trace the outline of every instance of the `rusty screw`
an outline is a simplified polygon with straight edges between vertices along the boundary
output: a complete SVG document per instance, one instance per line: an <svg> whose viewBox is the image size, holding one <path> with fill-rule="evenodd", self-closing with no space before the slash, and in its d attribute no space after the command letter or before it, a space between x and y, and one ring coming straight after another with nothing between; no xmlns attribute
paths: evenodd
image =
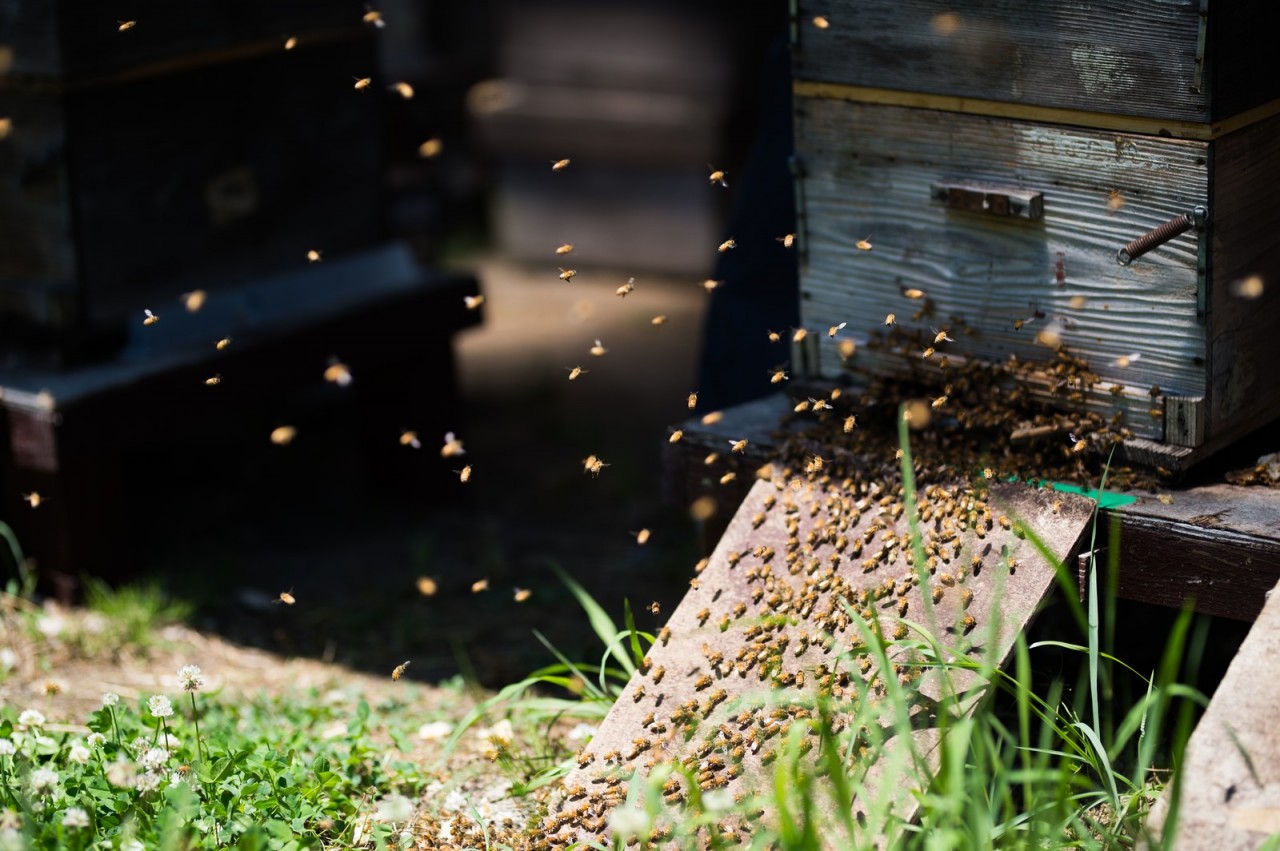
<svg viewBox="0 0 1280 851"><path fill-rule="evenodd" d="M1196 206L1191 213L1180 215L1132 241L1118 251L1117 260L1119 265L1126 266L1139 257L1194 227L1198 229L1203 228L1207 220L1208 212L1204 206Z"/></svg>

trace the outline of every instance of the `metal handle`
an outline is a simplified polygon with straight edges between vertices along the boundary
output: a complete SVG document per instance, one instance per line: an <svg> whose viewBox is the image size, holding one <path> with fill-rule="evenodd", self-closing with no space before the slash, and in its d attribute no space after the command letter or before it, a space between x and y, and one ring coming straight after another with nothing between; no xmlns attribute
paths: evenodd
<svg viewBox="0 0 1280 851"><path fill-rule="evenodd" d="M1195 206L1191 213L1180 215L1130 242L1117 252L1118 265L1127 266L1134 260L1194 227L1198 230L1203 229L1207 221L1208 212L1205 206Z"/></svg>

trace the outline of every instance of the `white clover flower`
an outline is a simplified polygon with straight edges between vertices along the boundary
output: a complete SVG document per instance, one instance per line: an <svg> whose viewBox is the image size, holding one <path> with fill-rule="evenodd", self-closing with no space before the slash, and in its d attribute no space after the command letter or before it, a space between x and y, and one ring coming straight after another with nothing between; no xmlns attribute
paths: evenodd
<svg viewBox="0 0 1280 851"><path fill-rule="evenodd" d="M0 829L0 851L27 851L28 847L25 838L19 829L14 827L4 827Z"/></svg>
<svg viewBox="0 0 1280 851"><path fill-rule="evenodd" d="M136 767L127 760L119 759L106 766L105 776L112 785L119 788L133 787L137 772Z"/></svg>
<svg viewBox="0 0 1280 851"><path fill-rule="evenodd" d="M185 665L179 669L177 676L180 684L184 691L193 692L200 689L204 684L204 680L201 669L195 665Z"/></svg>
<svg viewBox="0 0 1280 851"><path fill-rule="evenodd" d="M62 823L66 828L77 829L87 828L91 825L88 813L83 809L79 807L70 807L64 814Z"/></svg>
<svg viewBox="0 0 1280 851"><path fill-rule="evenodd" d="M414 803L404 795L391 794L383 797L376 803L377 818L381 821L394 824L406 822L414 815Z"/></svg>
<svg viewBox="0 0 1280 851"><path fill-rule="evenodd" d="M165 718L173 716L173 708L169 698L163 695L153 695L148 702L149 709L153 717L158 718Z"/></svg>
<svg viewBox="0 0 1280 851"><path fill-rule="evenodd" d="M20 714L18 720L19 725L25 727L40 727L46 723L46 719L42 712L35 709L27 709Z"/></svg>
<svg viewBox="0 0 1280 851"><path fill-rule="evenodd" d="M67 757L69 761L75 763L83 765L88 763L91 756L91 752L88 748L81 744L75 744L69 749Z"/></svg>
<svg viewBox="0 0 1280 851"><path fill-rule="evenodd" d="M134 782L134 786L140 793L145 793L157 790L162 782L162 776L148 772L137 776Z"/></svg>
<svg viewBox="0 0 1280 851"><path fill-rule="evenodd" d="M97 748L102 746L106 740L104 735L97 732L92 732L87 738L87 743L90 748Z"/></svg>
<svg viewBox="0 0 1280 851"><path fill-rule="evenodd" d="M597 728L592 725L584 723L579 723L567 733L567 739L571 741L579 741L591 739L596 733Z"/></svg>
<svg viewBox="0 0 1280 851"><path fill-rule="evenodd" d="M8 647L0 648L0 671L6 672L16 667L17 661L17 654L12 648Z"/></svg>
<svg viewBox="0 0 1280 851"><path fill-rule="evenodd" d="M123 839L119 846L120 851L146 851L144 844L135 838Z"/></svg>
<svg viewBox="0 0 1280 851"><path fill-rule="evenodd" d="M417 733L418 738L427 741L437 741L442 740L451 734L453 727L450 723L443 721L436 721L422 725L419 729Z"/></svg>
<svg viewBox="0 0 1280 851"><path fill-rule="evenodd" d="M102 698L103 706L106 707L114 707L120 700L120 695L113 692L108 692L103 694Z"/></svg>
<svg viewBox="0 0 1280 851"><path fill-rule="evenodd" d="M476 735L482 744L486 746L509 747L514 736L514 732L511 722L507 719L502 719L491 727L478 729Z"/></svg>
<svg viewBox="0 0 1280 851"><path fill-rule="evenodd" d="M0 756L13 756L16 752L16 747L10 738L0 739Z"/></svg>
<svg viewBox="0 0 1280 851"><path fill-rule="evenodd" d="M645 811L631 807L621 806L614 809L609 819L609 827L612 832L620 837L629 837L638 836L648 832L650 827L650 817Z"/></svg>
<svg viewBox="0 0 1280 851"><path fill-rule="evenodd" d="M58 743L53 737L42 734L38 734L34 736L34 743L38 748L51 749L56 748Z"/></svg>
<svg viewBox="0 0 1280 851"><path fill-rule="evenodd" d="M39 795L51 795L56 791L59 784L59 776L56 771L43 767L31 771L28 778L32 793Z"/></svg>
<svg viewBox="0 0 1280 851"><path fill-rule="evenodd" d="M144 768L150 771L157 771L161 769L169 759L170 755L169 751L163 748L151 748L142 757L140 761Z"/></svg>
<svg viewBox="0 0 1280 851"><path fill-rule="evenodd" d="M129 749L135 756L146 752L150 746L150 741L144 737L137 737L129 743Z"/></svg>
<svg viewBox="0 0 1280 851"><path fill-rule="evenodd" d="M47 638L55 638L61 634L65 629L66 625L64 618L57 614L46 613L42 615L37 619L36 626L37 630Z"/></svg>

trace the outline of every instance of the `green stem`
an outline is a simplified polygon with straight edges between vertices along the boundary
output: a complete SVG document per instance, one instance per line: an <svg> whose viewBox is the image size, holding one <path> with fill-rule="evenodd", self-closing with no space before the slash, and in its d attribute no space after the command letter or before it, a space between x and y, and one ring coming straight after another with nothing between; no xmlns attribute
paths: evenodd
<svg viewBox="0 0 1280 851"><path fill-rule="evenodd" d="M197 750L198 758L202 763L204 760L204 755L202 747L201 737L198 719L198 713L194 697L194 692L188 692L191 701L193 718L197 740Z"/></svg>
<svg viewBox="0 0 1280 851"><path fill-rule="evenodd" d="M107 710L111 719L111 722L114 735L114 743L119 747L121 743L117 722L113 707L107 706Z"/></svg>

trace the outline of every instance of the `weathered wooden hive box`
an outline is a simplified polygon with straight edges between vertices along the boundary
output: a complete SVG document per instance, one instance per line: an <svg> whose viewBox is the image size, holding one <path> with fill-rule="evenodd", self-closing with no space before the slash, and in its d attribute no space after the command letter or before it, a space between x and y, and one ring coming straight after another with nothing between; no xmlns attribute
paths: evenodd
<svg viewBox="0 0 1280 851"><path fill-rule="evenodd" d="M72 350L100 337L120 336L122 324L148 306L161 310L184 290L232 286L301 264L312 247L333 255L374 245L386 236L378 211L381 193L381 150L376 93L353 90L354 78L375 75L374 28L361 22L366 8L357 0L318 0L312 3L196 1L178 4L141 0L113 10L82 0L0 0L0 183L0 321L7 332Z"/></svg>
<svg viewBox="0 0 1280 851"><path fill-rule="evenodd" d="M1271 3L1134 0L1106 3L1020 0L954 5L937 0L799 0L793 12L797 170L803 325L812 332L795 367L829 379L845 371L904 375L945 387L947 364L970 358L1047 363L1057 342L1086 361L1099 380L1091 386L1058 388L1047 374L1030 374L1026 385L1061 406L1122 415L1137 455L1172 468L1185 466L1280 415L1280 383L1275 380L1280 312L1280 83L1269 44L1280 14ZM934 344L941 330L955 339ZM847 322L833 338L826 329Z"/></svg>

